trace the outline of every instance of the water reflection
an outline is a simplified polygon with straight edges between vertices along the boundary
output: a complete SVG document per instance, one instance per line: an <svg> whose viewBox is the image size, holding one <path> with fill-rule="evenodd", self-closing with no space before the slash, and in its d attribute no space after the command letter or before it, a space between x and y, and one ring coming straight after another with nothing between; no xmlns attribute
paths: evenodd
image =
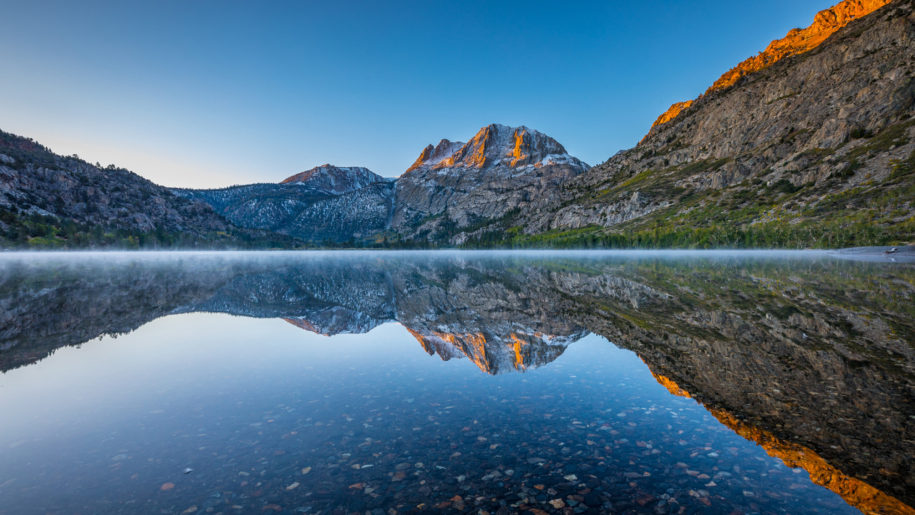
<svg viewBox="0 0 915 515"><path fill-rule="evenodd" d="M558 255L456 255L418 254L276 254L266 257L194 254L51 261L9 260L0 265L0 365L5 372L37 362L61 347L79 345L104 335L126 334L166 314L215 313L284 320L303 330L323 335L364 334L391 322L399 322L425 352L445 360L466 359L488 374L523 372L548 365L591 332L637 354L657 381L675 396L693 399L724 426L788 465L808 471L811 481L826 487L863 512L911 513L915 498L913 430L915 415L915 266L839 261L821 255L788 258L587 258ZM676 512L681 508L758 511L814 511L816 502L799 508L789 499L715 498L714 490L740 472L720 470L713 475L693 470L695 460L724 458L703 448L649 467L629 459L612 463L622 489L631 488L628 501L613 505L616 510ZM607 484L565 479L559 484L523 482L526 493L502 509L608 509ZM578 461L597 453L604 464L618 439L654 456L649 434L614 439L616 428L605 415L594 416L602 422L588 430ZM697 483L679 503L635 482L672 475L681 466ZM498 453L486 432L470 440L441 437L434 443L460 453ZM328 478L314 487L317 511L335 505L368 510L372 504L354 506ZM491 469L504 478L507 471L554 461L534 454L511 468ZM413 477L416 462L389 471L397 486ZM449 508L468 509L489 504L470 501L466 489L459 501L445 498ZM346 489L359 490L371 499L377 488L355 477ZM367 414L380 408L368 401L349 409ZM431 425L428 419L400 429L409 432ZM517 419L534 408L519 400ZM563 454L560 438L548 452ZM287 506L268 502L269 509L292 510ZM363 424L385 423L370 415ZM381 507L390 508L390 498L382 495ZM447 418L447 409L428 416ZM305 485L303 467L296 477ZM432 478L416 492L435 484ZM580 373L589 374L585 360Z"/></svg>

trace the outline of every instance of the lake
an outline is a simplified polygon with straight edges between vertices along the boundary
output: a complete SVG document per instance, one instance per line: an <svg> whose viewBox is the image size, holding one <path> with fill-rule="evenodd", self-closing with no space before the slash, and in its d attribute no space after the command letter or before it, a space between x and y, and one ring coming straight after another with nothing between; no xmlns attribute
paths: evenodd
<svg viewBox="0 0 915 515"><path fill-rule="evenodd" d="M851 260L825 252L164 252L144 253L1 254L0 273L0 513L404 513L449 511L475 513L915 513L915 265Z"/></svg>

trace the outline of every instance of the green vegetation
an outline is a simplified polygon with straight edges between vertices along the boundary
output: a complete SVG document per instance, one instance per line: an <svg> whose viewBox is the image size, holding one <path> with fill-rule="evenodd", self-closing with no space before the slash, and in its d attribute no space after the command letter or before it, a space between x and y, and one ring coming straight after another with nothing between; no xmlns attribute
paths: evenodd
<svg viewBox="0 0 915 515"><path fill-rule="evenodd" d="M853 186L844 183L872 157L909 142L907 132L915 123L910 119L890 126L876 134L861 130L854 131L855 146L843 154L837 149L813 148L797 156L796 163L803 169L817 165L831 156L848 164L823 181L805 183L790 171L785 177L767 184L759 179L749 179L722 188L688 189L676 185L680 179L710 174L728 163L728 159L704 160L657 170L649 169L633 175L608 179L609 186L597 187L591 192L580 192L580 196L566 204L595 205L625 202L636 194L657 207L659 198L668 204L614 227L592 226L525 235L521 227L510 220L499 220L467 243L465 247L546 248L836 248L858 246L897 245L915 242L915 151L905 159L892 162L889 176L879 180L860 180Z"/></svg>
<svg viewBox="0 0 915 515"><path fill-rule="evenodd" d="M171 248L297 248L302 244L290 237L258 231L232 230L231 232L213 231L203 235L158 229L146 232L126 229L83 225L49 216L22 214L0 207L0 222L7 228L0 231L0 248L23 249L72 249L95 248L138 249Z"/></svg>
<svg viewBox="0 0 915 515"><path fill-rule="evenodd" d="M518 226L492 230L469 242L467 247L556 248L833 248L874 245L897 245L915 241L915 214L905 203L915 198L915 182L910 180L915 168L915 154L905 161L896 165L891 180L894 187L872 188L860 187L829 195L809 204L799 203L797 210L787 208L799 197L810 193L809 186L796 187L787 181L778 181L754 194L752 189L744 187L735 188L726 195L717 195L713 192L694 196L669 208L661 209L611 229L595 226L525 235Z"/></svg>
<svg viewBox="0 0 915 515"><path fill-rule="evenodd" d="M794 224L777 221L752 225L744 228L718 225L692 228L680 226L641 230L611 231L595 226L563 231L553 231L531 235L520 235L514 232L494 246L510 248L614 248L625 249L648 248L682 248L701 249L724 248L835 248L872 245L889 245L902 243L895 231L873 226L867 220L848 219L826 223L806 223ZM487 233L488 237L474 240L464 246L470 248L489 247L494 238ZM915 220L910 220L908 233L915 235Z"/></svg>

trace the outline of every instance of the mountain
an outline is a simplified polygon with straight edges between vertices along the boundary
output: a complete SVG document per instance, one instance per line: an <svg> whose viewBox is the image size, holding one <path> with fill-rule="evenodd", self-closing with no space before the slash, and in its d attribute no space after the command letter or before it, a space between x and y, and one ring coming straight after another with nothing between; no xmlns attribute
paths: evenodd
<svg viewBox="0 0 915 515"><path fill-rule="evenodd" d="M480 233L480 229L497 220L553 199L565 184L588 169L588 165L567 153L564 147L551 137L523 126L519 127L492 124L482 128L468 143L442 141L434 147L427 146L413 165L397 179L395 207L391 228L404 239L443 244L460 244Z"/></svg>
<svg viewBox="0 0 915 515"><path fill-rule="evenodd" d="M446 139L442 139L434 148L431 144L424 148L417 160L405 171L407 172L424 167L438 166L444 160L448 159L466 144L463 142L452 142Z"/></svg>
<svg viewBox="0 0 915 515"><path fill-rule="evenodd" d="M169 190L127 170L110 166L105 168L87 163L76 156L62 156L29 139L0 131L0 246L66 247L117 246L123 247L154 246L210 247L291 246L295 244L290 238L257 231L240 230L228 223L207 204L177 196Z"/></svg>
<svg viewBox="0 0 915 515"><path fill-rule="evenodd" d="M277 184L255 184L211 190L174 189L175 194L205 202L235 225L278 232L317 244L377 244L390 241L403 245L461 244L483 227L508 215L540 204L553 197L566 181L588 170L588 165L569 155L561 144L543 133L527 128L493 124L483 128L467 143L442 140L435 146L430 145L423 149L418 159L396 180L382 178L365 168L324 165L292 176Z"/></svg>
<svg viewBox="0 0 915 515"><path fill-rule="evenodd" d="M338 167L329 164L325 164L291 176L283 180L280 184L294 184L304 186L333 195L342 195L385 180L384 178L363 167Z"/></svg>
<svg viewBox="0 0 915 515"><path fill-rule="evenodd" d="M76 158L57 156L31 141L5 134L0 149L0 244L9 245L173 244L196 245L239 245L258 237L288 247L301 240L313 245L353 246L580 247L840 247L906 244L915 238L915 0L846 0L817 14L809 28L795 29L721 76L697 99L676 103L658 118L640 143L593 167L572 156L553 138L523 126L488 125L466 142L444 140L424 148L414 163L397 179L385 179L364 168L323 165L292 176L277 184L255 184L208 190L164 189L125 170L94 167Z"/></svg>
<svg viewBox="0 0 915 515"><path fill-rule="evenodd" d="M208 190L173 189L177 195L207 203L232 223L241 227L273 231L316 244L337 244L347 242L367 242L387 228L393 209L394 183L362 167L341 167L325 164L289 177L277 184L255 184Z"/></svg>
<svg viewBox="0 0 915 515"><path fill-rule="evenodd" d="M705 94L726 89L737 83L742 77L761 70L780 60L812 50L821 44L830 36L853 20L866 15L890 3L892 0L845 0L834 6L818 13L809 27L802 29L792 29L785 37L771 42L764 51L747 59L725 73L709 87ZM653 127L670 121L693 104L694 99L674 104L654 122Z"/></svg>
<svg viewBox="0 0 915 515"><path fill-rule="evenodd" d="M832 247L902 243L915 240L915 27L913 0L879 1L847 0L817 15L813 25L772 43L766 51L731 70L695 101L677 104L664 114L636 147L621 152L569 182L538 209L527 210L501 224L505 243L517 245L586 246L591 244L621 246L731 246Z"/></svg>

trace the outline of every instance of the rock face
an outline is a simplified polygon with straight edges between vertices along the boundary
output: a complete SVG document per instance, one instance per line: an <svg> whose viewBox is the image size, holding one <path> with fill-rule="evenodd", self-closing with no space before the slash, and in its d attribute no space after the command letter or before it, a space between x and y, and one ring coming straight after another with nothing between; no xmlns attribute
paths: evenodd
<svg viewBox="0 0 915 515"><path fill-rule="evenodd" d="M915 177L915 2L898 0L841 27L810 51L780 59L750 74L751 67L740 67L740 79L730 86L711 90L666 122L655 126L637 147L621 152L566 184L547 206L521 214L506 226L520 225L527 234L592 227L596 234L622 233L670 236L656 239L659 245L676 245L680 235L707 231L712 245L766 245L769 234L796 234L796 242L779 240L782 245L853 246L860 243L855 234L885 234L888 239L904 241L915 238L915 225L912 221ZM831 25L818 22L815 27L841 26L854 12L837 8L817 18L841 20ZM788 41L817 42L828 30L796 32ZM795 48L794 42L774 45L774 49ZM864 11L880 2L862 2ZM856 6L856 2L843 2L843 7Z"/></svg>
<svg viewBox="0 0 915 515"><path fill-rule="evenodd" d="M707 90L706 94L731 87L746 75L759 71L787 57L798 55L816 48L830 36L853 20L866 15L890 3L893 0L843 0L839 4L818 13L809 27L802 29L792 29L784 38L772 41L764 51L745 60L724 74ZM681 111L689 107L694 101L685 101L674 104L654 122L653 127L667 122L678 116Z"/></svg>
<svg viewBox="0 0 915 515"><path fill-rule="evenodd" d="M435 147L427 146L416 161L397 181L395 207L392 229L408 240L460 244L482 227L508 214L539 205L555 195L566 182L587 170L589 165L569 155L561 144L543 133L527 128L493 124L483 128L467 143L442 141Z"/></svg>
<svg viewBox="0 0 915 515"><path fill-rule="evenodd" d="M117 245L123 246L154 245L210 246L229 245L236 246L258 241L263 236L251 231L238 231L205 203L179 197L166 188L155 184L130 171L112 166L105 168L90 164L74 156L60 156L32 140L0 131L0 245L27 245L73 247ZM288 239L282 239L281 244L289 244Z"/></svg>
<svg viewBox="0 0 915 515"><path fill-rule="evenodd" d="M337 167L329 164L325 164L291 176L282 181L281 184L295 184L309 187L314 190L334 195L341 195L381 182L385 182L384 178L363 167Z"/></svg>
<svg viewBox="0 0 915 515"><path fill-rule="evenodd" d="M405 171L407 172L424 167L430 167L439 165L442 161L451 157L466 144L463 142L452 142L446 139L442 139L434 148L431 144L424 148L417 160Z"/></svg>
<svg viewBox="0 0 915 515"><path fill-rule="evenodd" d="M686 101L678 102L671 105L669 109L661 114L652 125L652 128L658 125L669 122L675 118L684 110L689 108L694 102L693 100L688 100Z"/></svg>
<svg viewBox="0 0 915 515"><path fill-rule="evenodd" d="M367 241L387 228L393 211L394 183L362 167L341 167L323 165L290 177L277 184L256 184L209 190L173 189L177 195L205 202L232 223L241 227L269 230L317 244Z"/></svg>

